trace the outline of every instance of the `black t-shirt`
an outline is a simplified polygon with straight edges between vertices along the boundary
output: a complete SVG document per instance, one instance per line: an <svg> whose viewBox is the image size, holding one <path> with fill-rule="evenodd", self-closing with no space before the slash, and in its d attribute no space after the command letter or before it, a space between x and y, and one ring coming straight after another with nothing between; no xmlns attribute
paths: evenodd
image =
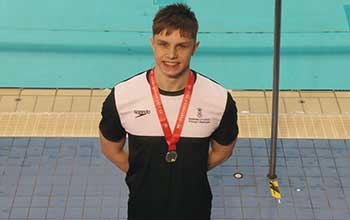
<svg viewBox="0 0 350 220"><path fill-rule="evenodd" d="M147 79L148 71L146 71L116 85L106 99L103 105L100 129L104 137L111 141L118 141L128 133L129 153L129 168L126 178L126 182L130 190L128 206L128 220L149 219L180 219L184 220L203 219L210 219L210 213L212 196L207 177L207 169L209 144L212 139L225 146L230 143L238 136L237 111L235 103L230 94L220 85L200 74L194 72L196 77L191 100L180 139L177 145L178 160L171 165L164 160L168 149L153 101L149 83ZM162 103L172 131L175 124L183 96L183 91L169 92L160 90Z"/></svg>

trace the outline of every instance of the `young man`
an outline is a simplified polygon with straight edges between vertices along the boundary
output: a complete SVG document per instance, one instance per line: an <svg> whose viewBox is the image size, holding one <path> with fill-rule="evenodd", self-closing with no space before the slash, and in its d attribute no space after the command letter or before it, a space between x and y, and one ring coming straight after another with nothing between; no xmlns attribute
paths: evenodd
<svg viewBox="0 0 350 220"><path fill-rule="evenodd" d="M172 4L158 11L153 21L153 36L151 40L155 62L154 67L116 85L104 102L102 112L102 119L100 123L100 134L102 153L126 174L126 182L130 190L128 205L128 220L156 220L160 219L175 220L210 220L211 204L212 196L207 176L207 171L228 159L232 153L238 132L236 106L232 98L224 88L200 74L190 69L190 59L200 44L196 39L198 26L195 14L184 4ZM127 133L128 135L129 151L123 150Z"/></svg>

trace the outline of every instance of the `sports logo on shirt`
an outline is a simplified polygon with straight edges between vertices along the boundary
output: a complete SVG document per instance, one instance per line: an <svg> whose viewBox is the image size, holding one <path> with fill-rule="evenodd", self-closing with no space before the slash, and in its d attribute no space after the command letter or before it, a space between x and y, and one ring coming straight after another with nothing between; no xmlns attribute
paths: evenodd
<svg viewBox="0 0 350 220"><path fill-rule="evenodd" d="M146 115L151 113L151 111L149 110L134 110L134 114L136 114L135 118L138 118Z"/></svg>
<svg viewBox="0 0 350 220"><path fill-rule="evenodd" d="M197 117L200 118L202 117L202 108L197 108Z"/></svg>
<svg viewBox="0 0 350 220"><path fill-rule="evenodd" d="M197 112L196 110L196 117L189 117L188 120L189 123L195 123L206 124L210 123L210 118L203 118L203 109L201 108L196 108Z"/></svg>

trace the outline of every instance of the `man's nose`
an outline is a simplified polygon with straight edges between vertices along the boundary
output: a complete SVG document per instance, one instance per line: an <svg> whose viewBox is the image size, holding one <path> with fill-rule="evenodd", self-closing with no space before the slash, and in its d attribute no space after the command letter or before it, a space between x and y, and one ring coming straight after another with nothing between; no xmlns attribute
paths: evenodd
<svg viewBox="0 0 350 220"><path fill-rule="evenodd" d="M170 49L169 47L168 56L171 60L172 59L177 58L177 51L175 47L171 47Z"/></svg>

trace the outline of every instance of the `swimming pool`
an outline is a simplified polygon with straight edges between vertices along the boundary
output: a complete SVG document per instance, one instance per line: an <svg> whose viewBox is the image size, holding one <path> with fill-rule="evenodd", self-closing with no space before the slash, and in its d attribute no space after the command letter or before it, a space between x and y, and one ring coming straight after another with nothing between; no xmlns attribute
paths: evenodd
<svg viewBox="0 0 350 220"><path fill-rule="evenodd" d="M96 0L87 2L82 0L70 1L66 0L51 2L40 0L32 1L0 0L0 58L1 74L0 87L51 88L102 88L111 87L117 82L153 66L152 52L149 43L151 24L154 13L160 6L174 1L157 0L151 1L142 0L137 2L116 0L105 0L103 4ZM232 1L226 0L205 2L198 0L181 1L188 3L196 13L200 24L198 39L201 43L197 55L193 57L193 68L198 71L207 75L231 89L270 89L272 84L273 23L274 0L260 0L250 1L240 0ZM281 89L332 89L349 90L348 61L350 57L350 0L337 1L317 0L283 1L281 52Z"/></svg>

